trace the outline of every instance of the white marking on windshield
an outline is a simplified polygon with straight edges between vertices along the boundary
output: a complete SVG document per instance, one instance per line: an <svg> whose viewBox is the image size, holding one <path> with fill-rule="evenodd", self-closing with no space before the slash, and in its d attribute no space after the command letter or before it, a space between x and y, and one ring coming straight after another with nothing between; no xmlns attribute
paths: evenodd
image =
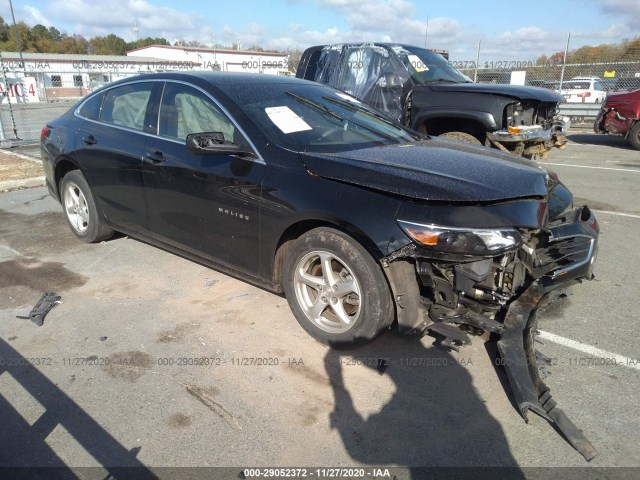
<svg viewBox="0 0 640 480"><path fill-rule="evenodd" d="M287 106L280 106L278 107L268 107L264 109L270 119L282 132L286 134L309 130L313 128L308 124Z"/></svg>

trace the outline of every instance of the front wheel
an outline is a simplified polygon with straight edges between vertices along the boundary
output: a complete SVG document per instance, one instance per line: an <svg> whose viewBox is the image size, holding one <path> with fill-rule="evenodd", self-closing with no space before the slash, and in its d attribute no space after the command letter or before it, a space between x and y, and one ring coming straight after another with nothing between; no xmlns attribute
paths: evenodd
<svg viewBox="0 0 640 480"><path fill-rule="evenodd" d="M337 347L369 342L390 325L393 319L393 304L386 279L380 267L363 247L345 234L336 230L322 227L307 232L295 241L286 259L284 273L284 288L290 307L301 326L313 337L320 342Z"/></svg>
<svg viewBox="0 0 640 480"><path fill-rule="evenodd" d="M86 243L93 243L108 239L115 233L110 229L104 226L102 221L99 216L95 202L90 188L83 174L78 170L72 170L65 175L62 180L60 186L62 204L64 209L65 217L73 233L81 240Z"/></svg>

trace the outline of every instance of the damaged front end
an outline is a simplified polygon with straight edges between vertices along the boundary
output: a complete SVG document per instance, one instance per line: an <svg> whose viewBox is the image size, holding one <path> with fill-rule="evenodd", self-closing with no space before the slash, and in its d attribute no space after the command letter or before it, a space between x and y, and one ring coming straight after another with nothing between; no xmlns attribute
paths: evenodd
<svg viewBox="0 0 640 480"><path fill-rule="evenodd" d="M536 329L536 311L569 286L592 278L599 230L595 216L587 206L572 209L570 199L564 198L564 205L554 211L552 191L550 205L541 200L533 210L530 202L522 202L537 218L538 225L514 228L477 228L445 227L402 219L397 220L412 242L383 259L382 263L394 293L399 329L405 333L431 333L443 337L442 345L457 350L470 340L468 333L480 334L489 331L499 337L498 347L518 408L526 421L529 409L554 423L572 445L589 461L597 454L585 437L556 405L540 376L534 344ZM489 211L486 218L496 223L499 209ZM465 217L461 210L450 218ZM559 187L556 196L566 191ZM476 223L485 220L478 217Z"/></svg>
<svg viewBox="0 0 640 480"><path fill-rule="evenodd" d="M570 126L570 119L559 115L557 103L550 102L524 101L511 102L505 109L503 121L504 129L486 133L488 142L498 149L531 158L535 157L545 159L552 148L564 149L567 142L566 134Z"/></svg>

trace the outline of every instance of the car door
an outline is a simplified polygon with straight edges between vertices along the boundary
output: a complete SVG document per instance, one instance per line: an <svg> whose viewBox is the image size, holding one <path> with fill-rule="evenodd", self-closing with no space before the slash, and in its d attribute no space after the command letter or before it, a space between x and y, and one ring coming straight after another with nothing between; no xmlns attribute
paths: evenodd
<svg viewBox="0 0 640 480"><path fill-rule="evenodd" d="M78 115L86 120L77 131L75 156L81 167L103 214L109 222L124 229L143 233L147 233L147 212L142 171L142 159L146 142L149 117L148 108L154 87L163 85L156 82L135 82L114 87L99 95L89 98L78 111Z"/></svg>
<svg viewBox="0 0 640 480"><path fill-rule="evenodd" d="M258 259L260 190L265 170L264 162L256 156L251 158L228 154L194 154L186 148L186 136L192 133L221 132L226 140L251 148L239 127L212 97L199 88L180 82L169 81L165 83L158 115L158 135L147 139L143 168L150 234L159 240L249 273L258 273Z"/></svg>

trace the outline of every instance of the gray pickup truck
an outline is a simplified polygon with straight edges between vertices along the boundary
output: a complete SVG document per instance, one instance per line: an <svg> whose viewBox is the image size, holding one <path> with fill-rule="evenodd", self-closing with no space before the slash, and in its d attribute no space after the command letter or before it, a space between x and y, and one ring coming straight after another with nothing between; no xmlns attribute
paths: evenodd
<svg viewBox="0 0 640 480"><path fill-rule="evenodd" d="M476 83L454 68L439 53L413 46L384 43L322 45L308 48L303 54L296 73L297 77L333 86L372 106L389 118L423 133L444 136L477 144L482 144L530 158L545 158L553 147L563 148L566 142L565 130L567 126L558 113L558 107L563 99L559 94L547 89L527 86Z"/></svg>

